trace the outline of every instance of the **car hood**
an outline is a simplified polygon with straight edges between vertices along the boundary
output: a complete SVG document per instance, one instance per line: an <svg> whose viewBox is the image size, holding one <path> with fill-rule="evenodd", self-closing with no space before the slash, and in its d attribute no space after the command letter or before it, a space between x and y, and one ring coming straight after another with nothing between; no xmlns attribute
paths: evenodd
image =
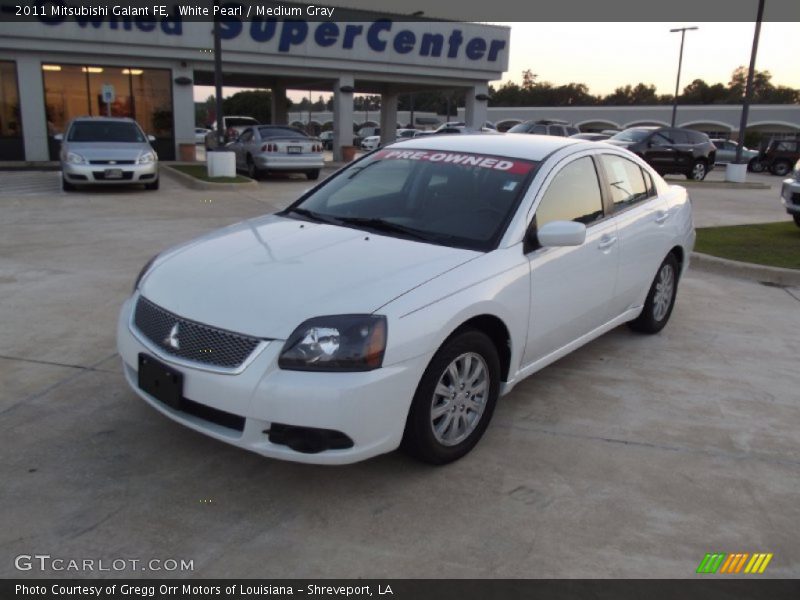
<svg viewBox="0 0 800 600"><path fill-rule="evenodd" d="M146 143L90 142L71 142L66 145L65 151L74 152L79 154L88 160L136 160L143 154L152 150L151 146Z"/></svg>
<svg viewBox="0 0 800 600"><path fill-rule="evenodd" d="M271 215L232 226L166 252L161 256L140 283L140 292L157 305L182 317L228 330L266 338L285 339L302 321L315 316L356 313L371 313L413 288L481 255L475 251L440 246L384 236L350 228L314 223Z"/></svg>

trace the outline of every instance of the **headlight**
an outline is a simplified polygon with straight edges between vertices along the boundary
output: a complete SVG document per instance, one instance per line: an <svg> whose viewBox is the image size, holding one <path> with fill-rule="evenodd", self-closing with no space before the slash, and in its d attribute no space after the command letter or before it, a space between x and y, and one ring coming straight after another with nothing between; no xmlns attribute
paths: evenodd
<svg viewBox="0 0 800 600"><path fill-rule="evenodd" d="M382 364L387 338L387 325L385 316L363 315L339 315L312 318L301 324L286 341L278 362L280 368L291 370L336 371L367 371L379 368Z"/></svg>
<svg viewBox="0 0 800 600"><path fill-rule="evenodd" d="M154 152L149 151L141 155L138 160L139 164L146 164L154 162L156 160L156 156Z"/></svg>
<svg viewBox="0 0 800 600"><path fill-rule="evenodd" d="M83 156L73 152L67 152L67 162L74 164L84 164L87 162Z"/></svg>
<svg viewBox="0 0 800 600"><path fill-rule="evenodd" d="M139 284L143 278L149 270L155 261L161 254L157 254L150 258L147 262L143 267L139 273L135 281L133 288L134 293L138 288Z"/></svg>

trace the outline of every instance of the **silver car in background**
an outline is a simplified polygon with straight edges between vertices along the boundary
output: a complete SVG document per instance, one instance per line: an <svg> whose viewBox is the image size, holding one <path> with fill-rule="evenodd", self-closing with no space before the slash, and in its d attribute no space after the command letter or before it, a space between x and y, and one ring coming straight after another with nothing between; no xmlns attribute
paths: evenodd
<svg viewBox="0 0 800 600"><path fill-rule="evenodd" d="M70 122L64 135L57 135L55 139L62 142L60 157L62 173L62 190L74 191L77 185L110 184L144 184L146 189L155 190L159 188L158 157L150 142L156 139L152 136L147 136L133 119L125 118L96 117L80 117Z"/></svg>
<svg viewBox="0 0 800 600"><path fill-rule="evenodd" d="M311 138L304 132L293 127L280 125L261 125L246 128L234 142L225 148L235 152L237 169L246 170L249 177L256 180L263 174L270 171L285 172L302 172L311 180L317 180L324 164L322 143L316 138Z"/></svg>
<svg viewBox="0 0 800 600"><path fill-rule="evenodd" d="M714 138L710 140L717 148L715 164L721 164L734 163L737 150L737 142L731 140ZM748 170L752 170L753 161L758 158L759 152L743 146L742 158L748 165Z"/></svg>

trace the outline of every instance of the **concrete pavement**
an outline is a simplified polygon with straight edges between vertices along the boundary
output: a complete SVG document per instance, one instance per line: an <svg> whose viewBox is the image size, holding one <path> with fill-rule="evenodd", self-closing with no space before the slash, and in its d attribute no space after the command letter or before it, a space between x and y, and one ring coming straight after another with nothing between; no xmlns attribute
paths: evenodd
<svg viewBox="0 0 800 600"><path fill-rule="evenodd" d="M194 571L162 573L126 570L109 575L227 577L691 577L706 552L771 552L775 555L765 576L800 576L800 544L795 533L800 514L796 483L800 474L800 377L795 366L800 352L800 291L692 271L683 282L671 323L659 336L638 336L621 327L526 380L501 402L482 444L466 458L445 468L424 467L397 453L348 467L327 468L272 461L230 447L169 422L138 399L125 385L114 349L116 313L141 265L155 252L208 230L284 206L310 184L301 178L269 179L254 190L210 194L185 189L165 179L161 191L103 190L64 195L58 188L27 194L24 181L0 172L0 436L0 576L59 576L59 572L16 572L12 560L19 554L45 553L64 558L186 559L194 561ZM741 205L740 217L752 211L767 218L767 200L693 195L699 219L713 220L723 208Z"/></svg>

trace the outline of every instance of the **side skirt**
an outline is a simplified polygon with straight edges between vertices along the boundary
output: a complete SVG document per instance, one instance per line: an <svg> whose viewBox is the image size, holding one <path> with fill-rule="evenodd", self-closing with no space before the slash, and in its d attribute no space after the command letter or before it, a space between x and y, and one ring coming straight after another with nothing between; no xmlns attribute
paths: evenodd
<svg viewBox="0 0 800 600"><path fill-rule="evenodd" d="M622 324L634 319L641 313L643 306L638 306L628 310L617 317L555 351L520 369L511 380L502 384L500 394L502 396L510 392L516 384L529 376L542 369L587 343Z"/></svg>

